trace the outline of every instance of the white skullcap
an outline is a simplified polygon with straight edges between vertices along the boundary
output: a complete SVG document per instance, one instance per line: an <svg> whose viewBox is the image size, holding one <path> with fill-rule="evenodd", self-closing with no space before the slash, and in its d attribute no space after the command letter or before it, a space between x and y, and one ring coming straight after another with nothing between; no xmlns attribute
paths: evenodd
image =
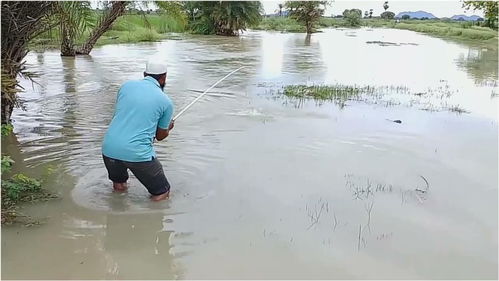
<svg viewBox="0 0 499 281"><path fill-rule="evenodd" d="M156 57L151 57L148 61L146 65L146 68L145 73L150 74L162 74L167 73L167 66L163 59L160 58L155 56Z"/></svg>

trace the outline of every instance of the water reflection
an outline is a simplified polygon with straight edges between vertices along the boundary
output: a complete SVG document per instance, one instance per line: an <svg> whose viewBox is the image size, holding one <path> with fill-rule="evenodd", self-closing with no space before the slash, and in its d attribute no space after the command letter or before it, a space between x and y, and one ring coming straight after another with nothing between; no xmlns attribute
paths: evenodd
<svg viewBox="0 0 499 281"><path fill-rule="evenodd" d="M270 33L262 35L262 40L261 55L261 64L262 69L261 72L261 76L267 78L271 79L280 76L282 72L283 64L284 50L285 40L281 34L277 33Z"/></svg>
<svg viewBox="0 0 499 281"><path fill-rule="evenodd" d="M121 279L179 279L178 271L171 253L173 248L169 241L173 238L174 232L166 228L165 218L161 213L133 214L128 214L108 214L106 217L106 232L103 245L105 251L109 254L112 259L114 264L107 269L112 278Z"/></svg>
<svg viewBox="0 0 499 281"><path fill-rule="evenodd" d="M476 48L470 47L467 53L461 53L457 59L458 66L466 70L475 81L475 83L480 84L497 86L498 76L498 59L497 50L484 48Z"/></svg>

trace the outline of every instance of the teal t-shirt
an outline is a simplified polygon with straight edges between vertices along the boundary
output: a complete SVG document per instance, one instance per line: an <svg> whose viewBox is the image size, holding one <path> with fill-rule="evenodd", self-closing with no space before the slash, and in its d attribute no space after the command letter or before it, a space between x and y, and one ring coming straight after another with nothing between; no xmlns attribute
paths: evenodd
<svg viewBox="0 0 499 281"><path fill-rule="evenodd" d="M159 83L153 77L146 77L142 80L129 81L122 85L118 93L115 108L114 116L104 137L102 148L102 152L105 156L116 159L131 162L136 162L151 161L156 155L153 146L153 140L156 134L157 127L167 129L172 119L174 108L172 101L161 89Z"/></svg>

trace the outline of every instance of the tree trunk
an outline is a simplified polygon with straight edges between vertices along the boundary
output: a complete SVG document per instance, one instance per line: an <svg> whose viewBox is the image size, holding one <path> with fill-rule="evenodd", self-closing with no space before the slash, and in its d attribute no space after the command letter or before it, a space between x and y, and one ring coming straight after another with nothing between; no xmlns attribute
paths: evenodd
<svg viewBox="0 0 499 281"><path fill-rule="evenodd" d="M11 123L11 116L13 111L14 105L8 98L5 98L8 93L3 91L1 93L1 101L2 99L1 106L1 124L7 124ZM11 87L11 91L16 89Z"/></svg>
<svg viewBox="0 0 499 281"><path fill-rule="evenodd" d="M73 56L73 58L76 54L75 48L73 42L73 41L67 30L64 26L61 26L61 39L62 37L61 46L61 56Z"/></svg>
<svg viewBox="0 0 499 281"><path fill-rule="evenodd" d="M311 34L313 31L313 26L311 21L306 21L306 30L307 34Z"/></svg>
<svg viewBox="0 0 499 281"><path fill-rule="evenodd" d="M113 1L110 11L103 15L98 24L92 31L90 36L87 40L81 47L76 50L76 54L84 55L88 55L91 51L99 38L108 30L112 27L112 25L116 19L125 13L125 9L128 2L126 1Z"/></svg>

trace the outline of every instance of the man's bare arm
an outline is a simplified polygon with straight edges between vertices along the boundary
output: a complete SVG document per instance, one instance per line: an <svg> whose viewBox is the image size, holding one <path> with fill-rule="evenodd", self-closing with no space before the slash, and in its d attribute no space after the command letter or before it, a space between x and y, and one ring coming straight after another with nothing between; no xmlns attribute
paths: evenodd
<svg viewBox="0 0 499 281"><path fill-rule="evenodd" d="M172 130L174 126L174 121L171 121L171 122L168 129L163 129L158 127L156 131L156 138L159 142L167 137L168 137L170 130Z"/></svg>

